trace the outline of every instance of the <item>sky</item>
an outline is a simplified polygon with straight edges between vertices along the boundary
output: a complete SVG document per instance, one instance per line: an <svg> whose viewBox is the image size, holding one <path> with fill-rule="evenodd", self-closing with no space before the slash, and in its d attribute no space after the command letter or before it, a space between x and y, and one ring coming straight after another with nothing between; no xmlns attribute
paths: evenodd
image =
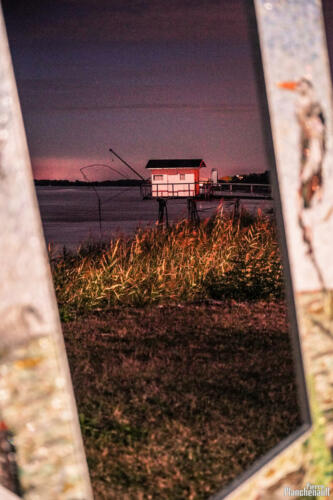
<svg viewBox="0 0 333 500"><path fill-rule="evenodd" d="M251 55L247 21L243 0L125 0L3 0L3 7L34 174L37 179L82 179L80 168L93 163L107 163L128 176L129 172L109 151L110 147L142 174L148 176L144 168L150 158L203 158L208 168L204 175L208 176L212 168L217 168L220 176L252 172L261 172L267 169L255 79L255 70ZM99 168L89 173L91 177L119 179L118 174Z"/></svg>

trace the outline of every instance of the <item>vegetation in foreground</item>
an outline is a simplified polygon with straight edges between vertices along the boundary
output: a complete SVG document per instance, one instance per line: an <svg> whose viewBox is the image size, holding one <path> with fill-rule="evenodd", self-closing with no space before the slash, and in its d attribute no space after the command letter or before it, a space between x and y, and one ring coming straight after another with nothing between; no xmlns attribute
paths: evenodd
<svg viewBox="0 0 333 500"><path fill-rule="evenodd" d="M274 298L281 298L283 291L282 269L275 227L271 219L263 216L252 218L245 214L237 221L231 218L219 217L202 222L197 228L185 221L181 222L167 229L158 228L138 232L134 238L119 238L108 243L83 247L75 254L64 252L62 257L50 258L58 302L63 320L72 319L90 311L107 310L117 305L141 307L149 304L182 303L208 299L219 299L232 298L240 300L254 300Z"/></svg>
<svg viewBox="0 0 333 500"><path fill-rule="evenodd" d="M283 295L282 271L274 224L269 218L260 217L253 219L243 214L239 220L221 217L201 223L197 228L184 221L168 229L159 228L138 232L134 238L119 238L107 245L86 246L76 254L63 253L61 257L50 259L59 303L90 470L96 499L205 499L228 484L252 463L294 430L300 423Z"/></svg>
<svg viewBox="0 0 333 500"><path fill-rule="evenodd" d="M228 484L255 461L300 425L291 352L284 301L229 302L212 305L203 304L179 306L149 306L145 308L117 308L112 311L64 324L64 331L90 471L96 500L129 499L194 500L205 499Z"/></svg>

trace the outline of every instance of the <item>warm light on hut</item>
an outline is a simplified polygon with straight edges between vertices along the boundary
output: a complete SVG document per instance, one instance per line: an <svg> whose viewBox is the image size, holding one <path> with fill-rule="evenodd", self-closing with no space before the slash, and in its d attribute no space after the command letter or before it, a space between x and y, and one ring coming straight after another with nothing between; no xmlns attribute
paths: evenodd
<svg viewBox="0 0 333 500"><path fill-rule="evenodd" d="M199 195L199 175L200 169L206 166L202 159L154 159L148 161L146 168L151 171L152 195L154 197L189 197Z"/></svg>

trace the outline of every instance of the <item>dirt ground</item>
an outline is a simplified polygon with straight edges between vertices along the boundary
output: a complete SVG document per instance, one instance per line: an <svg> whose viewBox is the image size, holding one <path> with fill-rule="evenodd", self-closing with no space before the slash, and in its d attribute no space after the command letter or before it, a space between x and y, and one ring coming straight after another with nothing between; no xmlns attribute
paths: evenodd
<svg viewBox="0 0 333 500"><path fill-rule="evenodd" d="M107 313L93 314L81 320L65 323L63 327L90 471L96 499L205 499L228 484L251 464L299 426L300 422L285 302L240 302L230 301L174 306L135 308L118 308Z"/></svg>

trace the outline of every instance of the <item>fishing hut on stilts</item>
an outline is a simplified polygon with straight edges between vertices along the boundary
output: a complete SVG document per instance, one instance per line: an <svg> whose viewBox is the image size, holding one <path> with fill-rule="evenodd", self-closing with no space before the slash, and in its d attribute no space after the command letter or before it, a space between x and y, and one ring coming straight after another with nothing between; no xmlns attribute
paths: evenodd
<svg viewBox="0 0 333 500"><path fill-rule="evenodd" d="M199 175L200 169L207 167L202 159L152 159L147 162L146 169L150 170L151 176L150 182L142 185L142 195L144 199L156 199L158 203L158 223L168 225L168 218L167 201L173 199L187 199L188 220L194 223L199 223L199 217L196 204L196 198L200 195Z"/></svg>
<svg viewBox="0 0 333 500"><path fill-rule="evenodd" d="M237 217L240 213L240 201L244 199L252 199L272 200L270 185L264 184L219 182L216 168L212 170L210 180L200 180L200 170L207 167L203 159L150 159L145 168L150 171L150 178L146 179L136 170L118 155L113 149L109 149L121 162L140 178L140 192L143 200L156 200L158 204L158 224L168 226L168 201L176 199L187 199L188 220L194 224L198 224L200 220L196 204L197 200L206 201L213 199L218 199L234 201L233 215Z"/></svg>

